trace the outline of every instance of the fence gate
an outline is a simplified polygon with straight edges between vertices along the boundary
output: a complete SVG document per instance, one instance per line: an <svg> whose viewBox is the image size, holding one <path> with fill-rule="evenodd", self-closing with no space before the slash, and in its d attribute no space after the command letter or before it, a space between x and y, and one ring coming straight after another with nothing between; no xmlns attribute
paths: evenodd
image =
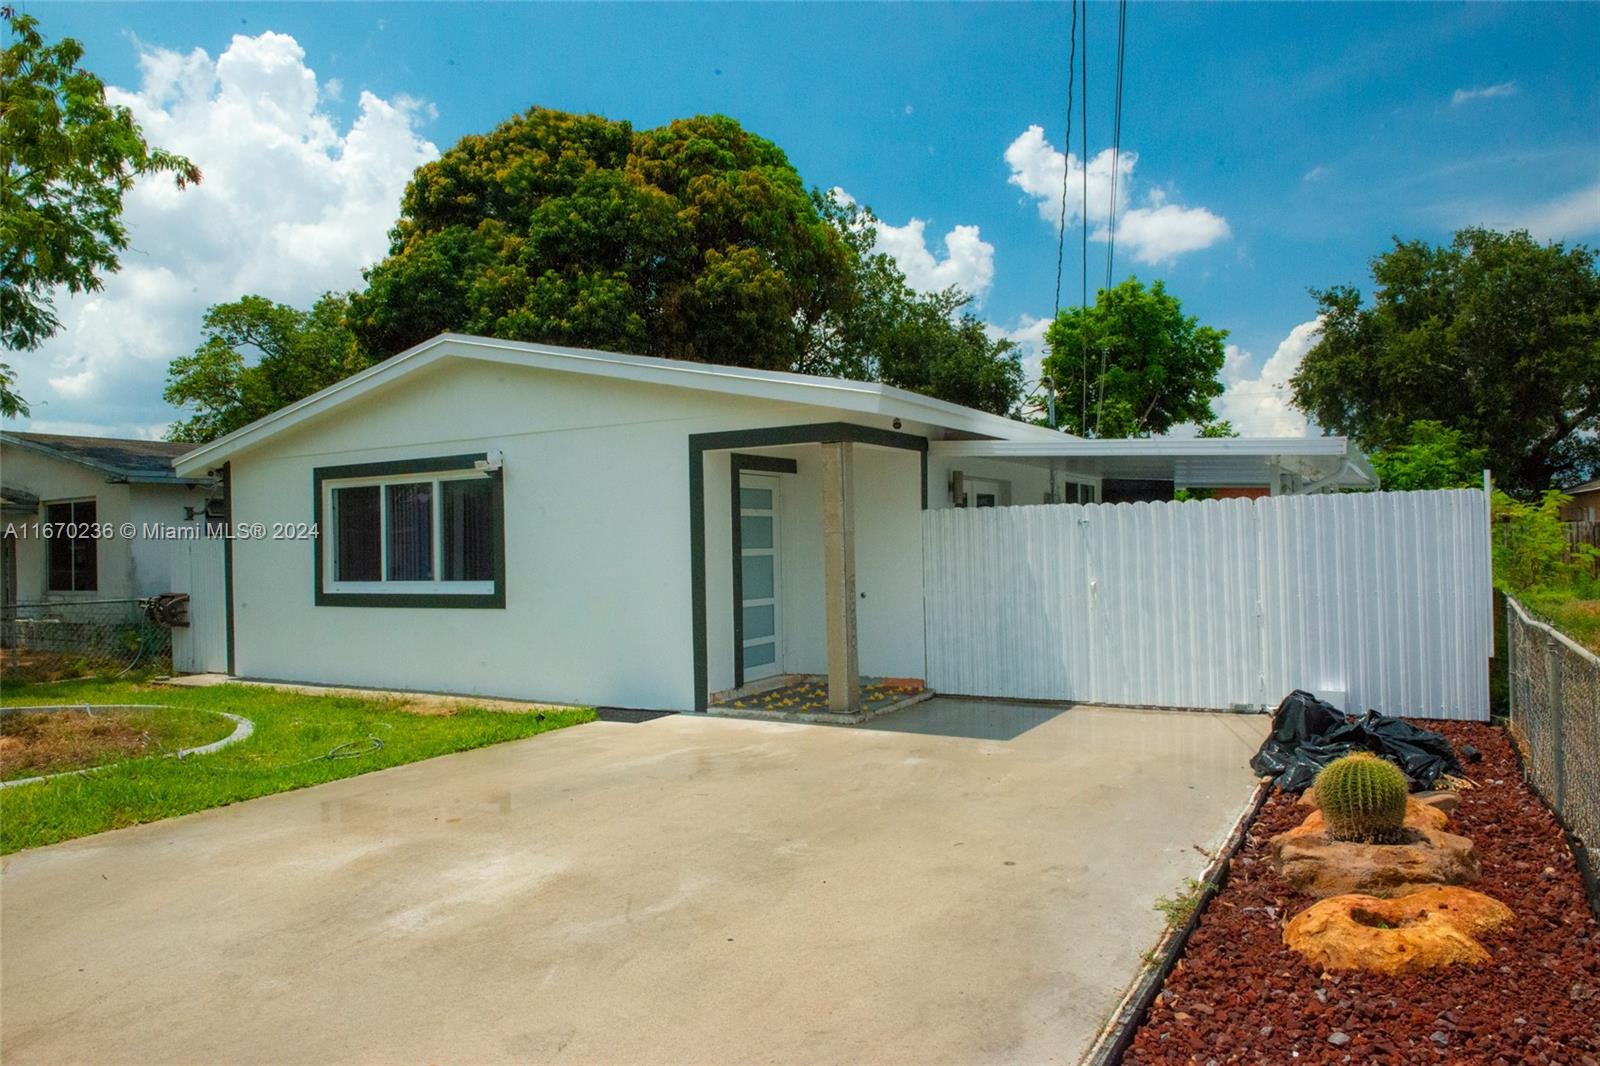
<svg viewBox="0 0 1600 1066"><path fill-rule="evenodd" d="M1487 719L1493 627L1486 500L1479 489L1103 505L1069 505L931 510L924 513L924 579L929 685L950 694L1192 708L1270 707L1295 687L1328 693L1347 709L1447 718Z"/></svg>
<svg viewBox="0 0 1600 1066"><path fill-rule="evenodd" d="M227 671L224 541L220 538L172 541L175 554L172 563L174 591L189 594L188 627L174 628L172 642L174 670L185 673L223 673Z"/></svg>

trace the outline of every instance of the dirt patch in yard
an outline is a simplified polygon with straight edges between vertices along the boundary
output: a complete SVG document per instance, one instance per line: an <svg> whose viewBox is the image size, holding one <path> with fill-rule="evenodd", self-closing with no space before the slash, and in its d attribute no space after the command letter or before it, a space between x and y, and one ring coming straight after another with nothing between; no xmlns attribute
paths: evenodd
<svg viewBox="0 0 1600 1066"><path fill-rule="evenodd" d="M1295 1062L1308 1063L1600 1063L1600 930L1589 910L1576 863L1551 812L1525 784L1505 732L1483 723L1417 723L1482 750L1483 760L1467 768L1477 787L1463 792L1450 829L1476 841L1483 877L1470 887L1506 903L1516 915L1511 927L1483 937L1490 961L1398 977L1353 971L1321 972L1283 946L1282 926L1314 901L1296 893L1270 865L1267 839L1300 823L1307 813L1290 794L1271 796L1230 866L1227 884L1210 904L1123 1061L1127 1063Z"/></svg>
<svg viewBox="0 0 1600 1066"><path fill-rule="evenodd" d="M204 744L228 735L235 726L230 720L185 708L96 708L90 707L36 712L24 711L0 715L0 780L52 774L104 765Z"/></svg>

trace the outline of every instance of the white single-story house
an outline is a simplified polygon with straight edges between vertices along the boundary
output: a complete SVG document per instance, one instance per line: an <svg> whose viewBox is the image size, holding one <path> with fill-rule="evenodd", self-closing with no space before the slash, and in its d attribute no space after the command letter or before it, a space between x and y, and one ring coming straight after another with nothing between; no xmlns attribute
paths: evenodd
<svg viewBox="0 0 1600 1066"><path fill-rule="evenodd" d="M927 678L922 559L923 509L1083 502L1179 487L1265 486L1274 494L1374 483L1364 459L1342 439L1089 441L880 384L444 334L188 454L175 464L180 478L221 478L233 534L228 540L229 672L244 677L665 709L705 709L709 695L776 674L828 675L834 706L852 705L856 677Z"/></svg>
<svg viewBox="0 0 1600 1066"><path fill-rule="evenodd" d="M6 430L0 433L0 532L4 532L2 554L4 605L138 599L172 591L171 550L153 530L202 526L214 480L204 475L179 475L172 462L194 446L181 443L59 435Z"/></svg>

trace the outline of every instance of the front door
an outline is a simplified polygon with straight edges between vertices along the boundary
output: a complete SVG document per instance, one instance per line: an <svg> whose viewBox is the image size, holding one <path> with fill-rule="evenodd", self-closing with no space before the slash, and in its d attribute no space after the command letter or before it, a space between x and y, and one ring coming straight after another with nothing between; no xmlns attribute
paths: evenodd
<svg viewBox="0 0 1600 1066"><path fill-rule="evenodd" d="M779 629L781 577L779 543L779 481L777 477L741 473L739 489L740 605L740 643L742 651L743 677L746 682L772 676L783 672Z"/></svg>

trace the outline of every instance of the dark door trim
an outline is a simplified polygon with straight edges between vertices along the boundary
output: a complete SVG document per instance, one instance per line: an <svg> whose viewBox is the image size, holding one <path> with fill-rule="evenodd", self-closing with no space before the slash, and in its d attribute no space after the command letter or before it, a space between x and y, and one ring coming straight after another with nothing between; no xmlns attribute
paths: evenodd
<svg viewBox="0 0 1600 1066"><path fill-rule="evenodd" d="M928 441L925 437L846 422L828 422L688 435L691 575L691 599L694 691L694 711L704 712L708 701L708 658L706 628L707 587L706 583L704 454L708 451L844 442L865 444L920 452L920 498L922 510L927 508ZM736 680L742 676L742 648L736 638ZM737 530L737 481L733 482L733 519ZM742 627L738 609L735 610L735 638ZM737 571L734 589L736 604L739 592ZM734 550L736 568L738 564L738 551Z"/></svg>
<svg viewBox="0 0 1600 1066"><path fill-rule="evenodd" d="M223 463L221 474L224 516L223 543L226 670L229 676L237 676L236 659L234 567L233 551L234 547L232 515L234 506L231 465L231 461Z"/></svg>
<svg viewBox="0 0 1600 1066"><path fill-rule="evenodd" d="M740 490L740 475L747 470L779 474L793 474L798 472L798 464L794 459L734 452L730 456L730 482L734 667L734 688L743 687L744 681L742 586L742 538Z"/></svg>

